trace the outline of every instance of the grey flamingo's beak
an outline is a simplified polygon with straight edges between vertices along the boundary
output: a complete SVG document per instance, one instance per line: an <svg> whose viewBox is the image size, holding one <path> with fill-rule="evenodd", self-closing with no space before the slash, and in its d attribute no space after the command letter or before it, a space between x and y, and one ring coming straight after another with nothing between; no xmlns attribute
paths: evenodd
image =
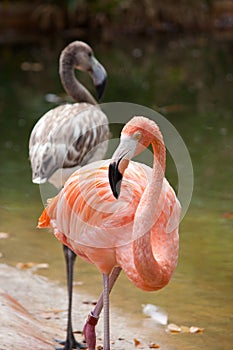
<svg viewBox="0 0 233 350"><path fill-rule="evenodd" d="M93 55L92 60L92 73L91 73L93 80L97 93L98 98L100 101L103 96L105 89L107 78L107 74L105 69Z"/></svg>
<svg viewBox="0 0 233 350"><path fill-rule="evenodd" d="M99 100L101 100L104 94L106 83L106 79L100 84L95 86L97 94Z"/></svg>
<svg viewBox="0 0 233 350"><path fill-rule="evenodd" d="M120 192L120 190L122 178L123 177L118 168L119 163L121 159L119 159L118 162L113 161L115 162L110 163L109 168L108 176L109 178L109 183L113 194L116 199L118 199Z"/></svg>

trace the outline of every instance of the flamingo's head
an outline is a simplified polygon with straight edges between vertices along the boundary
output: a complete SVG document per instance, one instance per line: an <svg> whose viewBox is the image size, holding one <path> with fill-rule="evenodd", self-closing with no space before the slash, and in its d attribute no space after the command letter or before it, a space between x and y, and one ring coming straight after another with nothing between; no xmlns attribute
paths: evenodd
<svg viewBox="0 0 233 350"><path fill-rule="evenodd" d="M135 156L139 154L152 143L156 140L163 143L162 135L157 124L153 121L145 117L139 116L135 116L125 125L121 133L120 143L113 155L111 162L109 166L109 180L112 191L115 198L118 198L120 192L120 188L121 182L124 172L128 165L130 160Z"/></svg>
<svg viewBox="0 0 233 350"><path fill-rule="evenodd" d="M70 67L75 68L81 71L85 71L89 73L93 80L94 85L95 85L99 100L103 95L106 83L107 78L107 74L105 69L95 57L93 51L89 45L81 41L74 41L67 46L62 52L60 58L60 67L64 68L64 64Z"/></svg>

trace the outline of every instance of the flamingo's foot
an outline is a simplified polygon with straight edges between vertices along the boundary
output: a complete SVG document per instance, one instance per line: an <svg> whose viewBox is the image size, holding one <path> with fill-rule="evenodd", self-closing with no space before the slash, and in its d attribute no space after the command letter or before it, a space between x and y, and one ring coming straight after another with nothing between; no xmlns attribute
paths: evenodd
<svg viewBox="0 0 233 350"><path fill-rule="evenodd" d="M75 350L87 349L87 345L84 343L80 343L75 340L74 336L72 336L71 339L67 338L66 341L58 340L60 339L55 339L55 341L59 343L61 345L63 345L63 347L57 346L55 346L55 350L68 350L77 349Z"/></svg>
<svg viewBox="0 0 233 350"><path fill-rule="evenodd" d="M90 313L84 327L83 332L88 349L89 350L95 350L96 344L96 336L95 327L98 321L98 317L96 317L91 313Z"/></svg>

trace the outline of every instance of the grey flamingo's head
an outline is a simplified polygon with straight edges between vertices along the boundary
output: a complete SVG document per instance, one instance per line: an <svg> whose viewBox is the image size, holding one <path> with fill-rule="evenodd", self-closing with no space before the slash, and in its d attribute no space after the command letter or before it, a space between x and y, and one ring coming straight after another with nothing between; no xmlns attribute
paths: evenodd
<svg viewBox="0 0 233 350"><path fill-rule="evenodd" d="M62 52L60 58L60 70L66 70L65 67L71 67L79 70L88 72L92 78L94 84L96 89L99 101L103 96L104 92L107 78L107 74L105 69L95 57L92 48L87 44L81 41L74 41L67 46Z"/></svg>

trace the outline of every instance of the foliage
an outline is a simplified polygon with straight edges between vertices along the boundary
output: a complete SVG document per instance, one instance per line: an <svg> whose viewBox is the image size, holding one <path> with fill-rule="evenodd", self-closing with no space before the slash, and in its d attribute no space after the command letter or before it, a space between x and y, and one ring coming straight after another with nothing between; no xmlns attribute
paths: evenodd
<svg viewBox="0 0 233 350"><path fill-rule="evenodd" d="M62 30L69 28L84 27L90 29L113 30L118 32L123 31L150 33L152 31L160 31L169 32L189 30L208 30L215 27L232 29L233 5L232 1L228 0L180 0L175 2L172 0L111 0L61 0L57 1L53 0L42 1L34 0L30 1L24 0L19 1L1 1L5 5L0 8L0 16L3 16L3 23L5 23L5 10L9 8L8 14L10 18L11 24L16 25L20 23L25 26L30 24L44 31L53 29ZM0 23L0 27L4 24Z"/></svg>

